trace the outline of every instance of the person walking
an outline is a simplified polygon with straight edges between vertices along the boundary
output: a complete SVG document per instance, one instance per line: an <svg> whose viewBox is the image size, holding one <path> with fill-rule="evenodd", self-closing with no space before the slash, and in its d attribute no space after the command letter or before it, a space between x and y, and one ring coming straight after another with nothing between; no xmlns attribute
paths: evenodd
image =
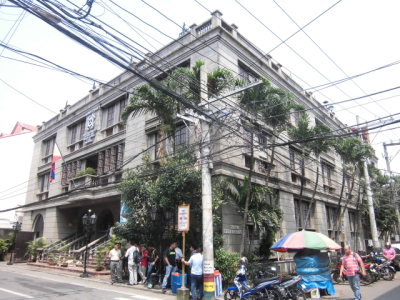
<svg viewBox="0 0 400 300"><path fill-rule="evenodd" d="M145 245L142 245L140 249L141 254L141 258L139 266L139 274L141 278L141 282L138 282L144 284L146 281L146 274L148 265L148 261L149 253Z"/></svg>
<svg viewBox="0 0 400 300"><path fill-rule="evenodd" d="M365 267L363 262L360 256L356 253L352 252L351 247L347 245L344 247L345 255L341 258L342 264L340 270L340 278L344 272L347 277L350 285L355 297L355 300L361 300L360 282L359 271L361 265L361 272L362 276L366 275Z"/></svg>
<svg viewBox="0 0 400 300"><path fill-rule="evenodd" d="M198 300L202 298L203 296L203 257L202 253L201 248L193 246L194 250L193 252L192 250L193 255L190 257L189 261L185 261L183 257L182 259L182 263L186 265L191 267L190 280L190 287L192 296L192 300Z"/></svg>
<svg viewBox="0 0 400 300"><path fill-rule="evenodd" d="M148 249L149 253L148 262L148 267L146 277L145 284L149 283L149 287L151 284L151 288L153 285L151 274L152 276L152 274L156 269L157 264L159 260L159 256L157 251L153 245L149 245Z"/></svg>
<svg viewBox="0 0 400 300"><path fill-rule="evenodd" d="M175 247L176 249L178 243L174 242L172 243L171 243L169 248L165 250L163 257L165 265L165 275L163 279L162 286L162 293L166 293L169 278L174 271L175 273L176 267L176 256Z"/></svg>
<svg viewBox="0 0 400 300"><path fill-rule="evenodd" d="M113 248L109 253L110 264L111 278L111 284L113 284L116 282L121 282L122 280L121 272L120 268L122 255L121 250L121 243L116 243Z"/></svg>
<svg viewBox="0 0 400 300"><path fill-rule="evenodd" d="M140 257L139 250L136 244L132 242L131 247L127 250L125 255L128 259L128 266L129 278L128 285L134 285L138 284L138 268L140 260L138 257L139 255Z"/></svg>

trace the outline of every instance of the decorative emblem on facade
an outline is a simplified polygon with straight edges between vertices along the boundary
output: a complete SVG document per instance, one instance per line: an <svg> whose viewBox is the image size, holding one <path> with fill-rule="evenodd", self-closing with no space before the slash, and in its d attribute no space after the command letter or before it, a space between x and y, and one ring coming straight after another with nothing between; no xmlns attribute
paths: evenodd
<svg viewBox="0 0 400 300"><path fill-rule="evenodd" d="M93 142L96 134L95 122L96 120L96 113L97 109L96 109L87 114L86 118L85 131L84 136L83 134L84 145L89 144Z"/></svg>

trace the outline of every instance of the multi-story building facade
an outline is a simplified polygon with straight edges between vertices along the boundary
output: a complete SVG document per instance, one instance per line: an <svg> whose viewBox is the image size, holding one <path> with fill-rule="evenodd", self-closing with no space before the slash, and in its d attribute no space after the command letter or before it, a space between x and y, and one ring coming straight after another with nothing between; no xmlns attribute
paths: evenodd
<svg viewBox="0 0 400 300"><path fill-rule="evenodd" d="M140 164L143 150L153 145L162 145L171 149L195 141L195 136L185 123L177 127L174 138L166 143L157 143L160 137L158 117L150 114L144 114L129 118L125 125L121 120L121 114L127 104L131 90L145 82L127 71L106 84L101 85L75 104L64 109L55 117L42 125L34 138L35 144L26 203L30 205L24 209L23 230L33 230L37 236L44 236L51 241L61 239L81 229L81 217L89 208L98 215L97 229L100 233L119 220L121 198L118 186L124 171ZM216 10L209 20L198 26L193 25L175 41L156 52L147 55L147 59L135 65L136 70L151 78L162 78L162 73L152 65L169 71L177 66L191 67L199 60L204 61L206 71L210 72L219 67L228 69L245 81L252 82L261 77L266 78L274 85L291 93L296 101L310 109L308 113L312 124L320 122L335 130L343 131L344 126L331 111L320 104L290 77L282 71L281 65L270 56L266 55L239 33L235 25L229 25L221 18L222 14ZM320 172L315 205L308 228L317 230L329 236L334 236L334 225L338 217L336 208L340 195L343 165L340 157L334 152L322 153L318 160L298 145L277 146L273 166L269 162L271 149L265 150L262 146L269 143L273 134L272 129L260 123L260 132L254 137L255 159L253 182L263 185L267 180L268 168L273 167L267 184L276 191L277 198L271 197L265 200L281 207L284 213L280 234L292 232L304 227L305 217L316 180L317 164ZM212 175L223 177L231 176L241 179L248 175L250 164L248 147L231 147L229 146L246 144L246 128L236 128L240 134L232 134L224 138L215 140L212 145L213 157ZM225 205L222 210L222 232L226 248L237 251L240 240L242 218L233 205ZM362 249L365 239L357 210L355 195L343 217L345 237ZM49 184L49 174L53 149L57 143L64 159L57 163L56 180ZM156 160L166 152L158 146L148 150L151 159ZM234 98L214 102L215 107L229 106L235 107ZM227 131L220 123L211 124L213 134L217 135ZM275 139L280 142L288 141L287 132L282 132ZM96 172L91 175L81 173L87 168L91 168ZM295 125L299 117L293 112L291 122ZM260 239L256 233L250 236L255 240ZM232 118L239 115L236 110ZM228 147L231 151L221 151Z"/></svg>

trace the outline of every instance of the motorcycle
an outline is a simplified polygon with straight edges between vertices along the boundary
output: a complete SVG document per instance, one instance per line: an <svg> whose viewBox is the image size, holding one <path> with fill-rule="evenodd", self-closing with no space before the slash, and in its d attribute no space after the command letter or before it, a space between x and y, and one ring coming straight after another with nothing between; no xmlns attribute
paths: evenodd
<svg viewBox="0 0 400 300"><path fill-rule="evenodd" d="M229 286L224 295L224 300L248 299L261 300L279 300L283 299L279 291L275 288L270 288L282 282L281 277L264 278L257 280L252 288L247 281L247 270L245 266L241 265L235 277L234 282L235 286Z"/></svg>
<svg viewBox="0 0 400 300"><path fill-rule="evenodd" d="M377 280L381 279L389 281L393 280L396 273L396 269L392 266L390 262L380 258L379 262L381 262L380 265L377 261L377 263L372 263L370 267L370 268L375 279L376 280Z"/></svg>
<svg viewBox="0 0 400 300"><path fill-rule="evenodd" d="M300 299L306 300L306 296L303 289L305 287L299 287L301 286L300 282L303 278L299 275L292 277L291 276L282 278L282 282L276 287L279 291L284 299L291 299L295 300Z"/></svg>

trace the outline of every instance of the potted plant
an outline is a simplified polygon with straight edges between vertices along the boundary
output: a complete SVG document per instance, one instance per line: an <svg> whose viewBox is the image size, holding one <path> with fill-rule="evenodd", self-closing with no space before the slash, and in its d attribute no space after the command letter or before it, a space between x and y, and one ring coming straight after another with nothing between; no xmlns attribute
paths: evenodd
<svg viewBox="0 0 400 300"><path fill-rule="evenodd" d="M50 252L48 256L48 265L54 266L57 265L58 261L58 259L57 252L54 250Z"/></svg>
<svg viewBox="0 0 400 300"><path fill-rule="evenodd" d="M27 247L26 254L25 254L28 258L29 261L36 262L38 254L39 254L39 249L43 248L46 244L45 240L42 236L41 238L38 238L29 242L27 242Z"/></svg>
<svg viewBox="0 0 400 300"><path fill-rule="evenodd" d="M86 175L90 175L94 176L97 175L96 170L92 168L89 167L76 173L76 178L81 177Z"/></svg>
<svg viewBox="0 0 400 300"><path fill-rule="evenodd" d="M103 246L97 249L95 257L96 261L96 271L100 271L104 270L105 264L106 254L106 248Z"/></svg>

